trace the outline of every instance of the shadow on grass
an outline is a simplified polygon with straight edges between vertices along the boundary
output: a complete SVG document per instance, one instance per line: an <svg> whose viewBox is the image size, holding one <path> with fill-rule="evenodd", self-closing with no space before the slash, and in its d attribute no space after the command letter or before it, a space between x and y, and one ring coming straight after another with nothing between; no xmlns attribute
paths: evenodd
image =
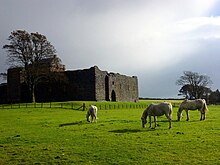
<svg viewBox="0 0 220 165"><path fill-rule="evenodd" d="M157 123L161 123L159 122L164 123L169 123L169 121L167 120L160 120L162 121L157 121ZM173 122L178 122L180 121L173 119L175 120L170 121ZM152 123L154 123L153 120Z"/></svg>
<svg viewBox="0 0 220 165"><path fill-rule="evenodd" d="M68 123L60 124L59 127L67 126L78 125L86 124L86 122L82 121L78 121L76 122Z"/></svg>
<svg viewBox="0 0 220 165"><path fill-rule="evenodd" d="M112 130L107 132L118 133L135 133L142 132L155 131L155 129L120 129L116 130Z"/></svg>
<svg viewBox="0 0 220 165"><path fill-rule="evenodd" d="M171 121L174 122L185 122L187 123L196 122L203 122L207 120L201 120L201 121L198 119L199 120L193 119L195 120L191 119L193 120L188 120L188 121L183 119L179 121L175 120L177 121Z"/></svg>
<svg viewBox="0 0 220 165"><path fill-rule="evenodd" d="M107 120L109 121L105 121L103 122L108 122L113 123L114 122L125 123L138 122L135 120Z"/></svg>

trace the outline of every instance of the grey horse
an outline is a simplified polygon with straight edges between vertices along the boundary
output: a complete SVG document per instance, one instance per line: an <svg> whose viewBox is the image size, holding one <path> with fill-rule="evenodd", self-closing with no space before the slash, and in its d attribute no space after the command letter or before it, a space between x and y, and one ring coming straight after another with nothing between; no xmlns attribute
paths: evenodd
<svg viewBox="0 0 220 165"><path fill-rule="evenodd" d="M144 128L146 127L147 119L148 115L149 117L149 121L150 125L149 129L151 126L151 116L155 117L154 118L155 127L154 127L155 129L157 125L156 122L156 118L157 116L161 116L165 115L167 118L169 122L169 128L171 128L172 112L172 104L167 102L162 102L164 103L154 104L153 103L148 106L144 111L141 118L142 122L142 127Z"/></svg>

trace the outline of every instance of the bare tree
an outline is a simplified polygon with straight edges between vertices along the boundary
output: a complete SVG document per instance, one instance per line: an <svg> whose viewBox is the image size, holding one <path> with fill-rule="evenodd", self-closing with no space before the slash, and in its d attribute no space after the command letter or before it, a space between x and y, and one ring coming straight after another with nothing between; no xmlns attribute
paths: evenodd
<svg viewBox="0 0 220 165"><path fill-rule="evenodd" d="M25 81L29 88L30 94L32 97L32 101L35 102L35 95L34 93L36 84L42 79L45 78L46 73L44 73L49 71L47 70L43 70L41 66L43 60L52 58L56 58L58 59L55 55L56 51L53 45L47 40L46 36L43 35L38 33L39 32L33 33L28 33L27 31L23 30L18 30L11 32L11 33L8 39L9 40L9 44L4 45L2 49L6 49L8 57L8 64L12 67L23 67L24 69L24 75ZM57 62L60 63L59 59Z"/></svg>
<svg viewBox="0 0 220 165"><path fill-rule="evenodd" d="M191 99L195 98L193 99L201 98L207 95L211 90L207 86L212 84L212 82L209 76L205 75L200 75L199 73L195 72L188 71L184 71L182 76L176 81L176 84L182 86L179 92L184 95L186 96L184 97L188 97Z"/></svg>

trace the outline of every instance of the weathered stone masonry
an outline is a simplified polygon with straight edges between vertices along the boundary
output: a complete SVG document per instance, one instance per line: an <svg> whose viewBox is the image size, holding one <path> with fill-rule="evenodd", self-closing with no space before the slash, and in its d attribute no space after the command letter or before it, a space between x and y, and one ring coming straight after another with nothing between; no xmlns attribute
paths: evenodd
<svg viewBox="0 0 220 165"><path fill-rule="evenodd" d="M99 68L95 66L94 69L95 67L96 84L95 82L96 88L96 100L116 101L138 101L138 81L136 76L131 77L123 75L121 75L117 73L107 73L109 72L99 70Z"/></svg>
<svg viewBox="0 0 220 165"><path fill-rule="evenodd" d="M118 73L109 73L106 71L102 71L96 66L86 69L78 70L70 71L70 70L62 72L63 76L65 76L66 81L62 82L43 82L37 85L35 93L36 93L36 101L40 102L53 101L68 101L72 100L91 101L127 101L134 102L138 101L138 80L136 76L129 77L131 76L122 75ZM28 97L27 87L23 84L22 73L22 69L14 69L8 70L8 85L7 92L8 102L25 102L29 100Z"/></svg>
<svg viewBox="0 0 220 165"><path fill-rule="evenodd" d="M138 81L136 76L131 77L123 75L121 75L117 73L109 73L106 71L102 71L96 66L95 66L88 69L72 71L67 71L65 72L68 78L69 82L69 94L69 98L72 98L72 100L81 100L102 101L138 101Z"/></svg>

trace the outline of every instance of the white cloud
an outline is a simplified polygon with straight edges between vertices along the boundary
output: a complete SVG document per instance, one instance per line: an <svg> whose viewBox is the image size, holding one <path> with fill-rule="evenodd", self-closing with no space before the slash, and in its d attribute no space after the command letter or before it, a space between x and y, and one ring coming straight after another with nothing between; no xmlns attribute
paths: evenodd
<svg viewBox="0 0 220 165"><path fill-rule="evenodd" d="M199 38L204 39L215 38L219 38L220 36L220 28L219 30L220 24L220 17L193 17L195 18L191 18L184 20L183 20L176 22L170 26L171 30L171 33L173 33L173 35L180 34L187 34L186 36L190 39L197 39ZM190 36L191 34L191 38Z"/></svg>

